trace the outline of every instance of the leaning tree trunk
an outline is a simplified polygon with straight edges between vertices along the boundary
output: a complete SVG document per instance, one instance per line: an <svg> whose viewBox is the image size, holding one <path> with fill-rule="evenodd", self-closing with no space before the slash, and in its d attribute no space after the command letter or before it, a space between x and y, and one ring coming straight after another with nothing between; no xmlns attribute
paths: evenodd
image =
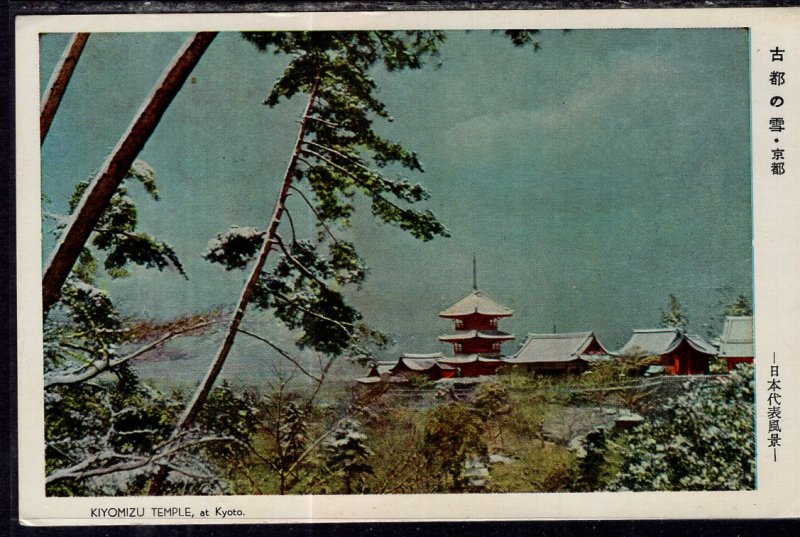
<svg viewBox="0 0 800 537"><path fill-rule="evenodd" d="M69 225L60 240L47 265L43 279L43 310L45 315L59 298L62 286L99 219L139 153L157 126L166 110L216 35L216 32L200 32L190 38L167 69L109 158L84 194Z"/></svg>
<svg viewBox="0 0 800 537"><path fill-rule="evenodd" d="M40 143L44 142L53 119L61 101L90 34L86 33L75 33L71 39L54 71L43 96L40 111Z"/></svg>
<svg viewBox="0 0 800 537"><path fill-rule="evenodd" d="M226 336L207 372L175 428L174 435L191 426L205 403L212 388L232 348L247 307L254 293L262 271L275 242L276 233L285 209L285 203L287 199L306 133L307 123L317 95L318 77L310 91L308 102L301 120L299 131L290 161L287 167L276 203L255 264L243 289L229 324ZM154 495L159 494L168 473L166 466L161 467L150 483L149 494ZM282 475L281 490L284 486Z"/></svg>

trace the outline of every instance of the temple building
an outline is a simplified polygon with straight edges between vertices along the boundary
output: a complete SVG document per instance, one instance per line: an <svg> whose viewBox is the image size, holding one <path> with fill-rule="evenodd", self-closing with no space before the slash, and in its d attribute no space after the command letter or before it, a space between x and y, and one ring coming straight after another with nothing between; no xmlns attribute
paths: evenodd
<svg viewBox="0 0 800 537"><path fill-rule="evenodd" d="M443 357L441 353L420 354L404 353L389 372L391 376L404 376L423 375L429 380L438 380L444 378L453 378L456 374L456 369L453 367L443 362Z"/></svg>
<svg viewBox="0 0 800 537"><path fill-rule="evenodd" d="M430 380L458 377L474 377L486 375L494 375L505 362L500 359L504 342L515 339L514 335L498 330L498 319L512 316L514 311L498 303L477 288L475 260L473 258L473 292L438 314L443 318L452 319L455 325L455 333L438 337L439 341L452 344L454 356L446 357L440 353L426 354L417 354L405 353L396 361L374 363L367 376L357 381L367 384L379 382L381 378L399 378L414 375L426 377Z"/></svg>
<svg viewBox="0 0 800 537"><path fill-rule="evenodd" d="M457 358L473 355L478 355L483 357L496 358L500 356L502 351L502 344L506 341L515 339L514 335L498 330L498 319L513 316L513 310L501 305L477 288L474 283L472 293L443 311L439 313L440 317L453 319L455 327L455 333L441 336L439 340L453 345L453 351Z"/></svg>
<svg viewBox="0 0 800 537"><path fill-rule="evenodd" d="M593 331L584 332L541 334L529 334L525 342L516 354L505 359L506 363L541 373L579 373L585 371L594 363L611 359L610 354L600 342Z"/></svg>
<svg viewBox="0 0 800 537"><path fill-rule="evenodd" d="M679 328L635 329L633 335L623 348L613 353L620 356L659 356L664 370L668 374L682 375L709 374L709 362L718 352L713 346L698 335L686 333Z"/></svg>
<svg viewBox="0 0 800 537"><path fill-rule="evenodd" d="M497 369L504 363L500 358L502 351L502 344L506 341L513 340L515 336L503 331L498 330L498 319L512 316L514 311L500 304L481 291L477 289L475 262L473 258L473 292L440 313L440 317L454 321L455 333L438 337L440 341L452 344L454 357L441 359L440 362L454 367L459 377L471 377L495 374Z"/></svg>
<svg viewBox="0 0 800 537"><path fill-rule="evenodd" d="M754 325L752 316L726 316L720 341L719 353L719 357L726 360L728 371L731 371L738 363L753 363L754 359Z"/></svg>

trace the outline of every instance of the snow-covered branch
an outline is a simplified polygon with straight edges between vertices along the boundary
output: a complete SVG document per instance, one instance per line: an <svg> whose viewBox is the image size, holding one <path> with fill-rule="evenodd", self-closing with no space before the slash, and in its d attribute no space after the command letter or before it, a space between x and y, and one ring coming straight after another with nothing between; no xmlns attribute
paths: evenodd
<svg viewBox="0 0 800 537"><path fill-rule="evenodd" d="M84 366L78 369L64 373L54 374L46 376L44 383L45 388L57 385L79 383L90 379L107 370L112 369L157 348L173 338L207 327L213 324L216 320L207 320L190 326L169 332L161 337L141 347L135 351L127 355L110 360L104 359L95 360Z"/></svg>
<svg viewBox="0 0 800 537"><path fill-rule="evenodd" d="M234 437L222 437L206 436L182 442L186 435L180 435L173 438L171 442L162 444L155 452L148 456L132 458L109 451L99 453L88 457L82 461L70 467L59 469L47 476L45 482L49 484L66 479L83 479L144 468L150 465L160 463L161 459L170 458L179 453L201 445L213 442L219 442L236 441ZM125 460L106 466L92 467L96 462L124 458ZM171 468L175 465L170 464Z"/></svg>

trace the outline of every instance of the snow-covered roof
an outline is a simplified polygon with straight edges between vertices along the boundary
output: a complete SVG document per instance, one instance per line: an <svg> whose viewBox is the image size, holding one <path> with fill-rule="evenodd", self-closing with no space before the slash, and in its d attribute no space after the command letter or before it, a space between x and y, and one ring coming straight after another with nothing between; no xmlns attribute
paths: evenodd
<svg viewBox="0 0 800 537"><path fill-rule="evenodd" d="M700 353L711 355L717 354L717 350L713 346L698 335L686 333L677 328L645 329L639 329L635 330L630 340L620 349L613 354L624 355L646 354L659 356L670 353L684 341Z"/></svg>
<svg viewBox="0 0 800 537"><path fill-rule="evenodd" d="M436 359L418 359L400 358L397 364L392 368L392 372L396 372L399 367L403 366L407 369L412 371L419 372L427 371L437 367L443 370L451 370L455 368L445 364L440 364Z"/></svg>
<svg viewBox="0 0 800 537"><path fill-rule="evenodd" d="M505 362L515 363L560 362L567 362L580 359L586 360L589 356L583 354L593 341L605 353L607 352L595 337L594 332L586 332L539 334L528 334L526 341L515 355L505 358Z"/></svg>
<svg viewBox="0 0 800 537"><path fill-rule="evenodd" d="M382 382L382 381L381 377L377 376L367 376L369 377L365 377L356 379L357 382L361 384L374 384Z"/></svg>
<svg viewBox="0 0 800 537"><path fill-rule="evenodd" d="M390 373L392 369L396 364L397 362L391 361L393 362L381 362L374 364L370 371L369 376L379 376Z"/></svg>
<svg viewBox="0 0 800 537"><path fill-rule="evenodd" d="M406 358L415 360L426 359L430 360L431 359L435 360L443 357L443 354L439 352L435 353L403 353L400 358Z"/></svg>
<svg viewBox="0 0 800 537"><path fill-rule="evenodd" d="M513 315L513 310L503 306L481 291L475 290L464 298L438 314L445 318L466 316L477 313L484 315L496 317L504 317Z"/></svg>
<svg viewBox="0 0 800 537"><path fill-rule="evenodd" d="M720 340L719 357L754 357L754 321L752 316L727 316L724 322L722 334Z"/></svg>
<svg viewBox="0 0 800 537"><path fill-rule="evenodd" d="M413 371L421 372L437 367L444 370L451 370L454 368L446 364L449 360L443 357L442 353L403 353L398 360L388 361L379 361L373 364L368 374L368 378L374 378L382 375L395 373L398 368L402 369L404 368Z"/></svg>
<svg viewBox="0 0 800 537"><path fill-rule="evenodd" d="M495 358L489 358L481 356L477 354L471 354L466 356L450 357L444 357L439 359L440 363L449 364L463 364L476 362L499 363L502 361Z"/></svg>

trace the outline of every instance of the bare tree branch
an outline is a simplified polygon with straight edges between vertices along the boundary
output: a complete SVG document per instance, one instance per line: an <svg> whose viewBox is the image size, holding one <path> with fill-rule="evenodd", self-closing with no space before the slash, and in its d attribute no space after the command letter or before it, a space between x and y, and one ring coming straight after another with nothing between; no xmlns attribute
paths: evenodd
<svg viewBox="0 0 800 537"><path fill-rule="evenodd" d="M262 342L266 344L272 348L282 356L288 360L304 374L316 382L321 382L320 378L315 376L309 372L294 358L285 351L267 339L263 337L250 332L240 327L239 326L238 331Z"/></svg>
<svg viewBox="0 0 800 537"><path fill-rule="evenodd" d="M104 454L100 453L92 456L71 467L56 470L46 477L46 485L65 479L82 479L110 474L118 472L129 471L145 467L162 459L171 457L180 452L206 443L236 440L232 437L204 437L177 445L163 451L157 451L150 456L138 458L117 463L110 466L87 469L94 463L101 459ZM114 457L119 457L119 454L105 454Z"/></svg>
<svg viewBox="0 0 800 537"><path fill-rule="evenodd" d="M295 228L294 221L288 208L285 211L292 235L292 242L293 244L297 243L296 231Z"/></svg>
<svg viewBox="0 0 800 537"><path fill-rule="evenodd" d="M102 360L96 360L81 368L70 372L56 375L47 376L44 381L45 388L57 385L72 384L88 380L107 370L111 369L140 356L162 345L173 338L204 328L213 324L215 320L211 320L198 323L191 326L170 332L150 343L141 347L128 355L111 360L106 359Z"/></svg>
<svg viewBox="0 0 800 537"><path fill-rule="evenodd" d="M309 115L307 115L303 118L308 119L320 122L325 124L336 128L340 127L341 126L337 123L331 122L315 116Z"/></svg>

